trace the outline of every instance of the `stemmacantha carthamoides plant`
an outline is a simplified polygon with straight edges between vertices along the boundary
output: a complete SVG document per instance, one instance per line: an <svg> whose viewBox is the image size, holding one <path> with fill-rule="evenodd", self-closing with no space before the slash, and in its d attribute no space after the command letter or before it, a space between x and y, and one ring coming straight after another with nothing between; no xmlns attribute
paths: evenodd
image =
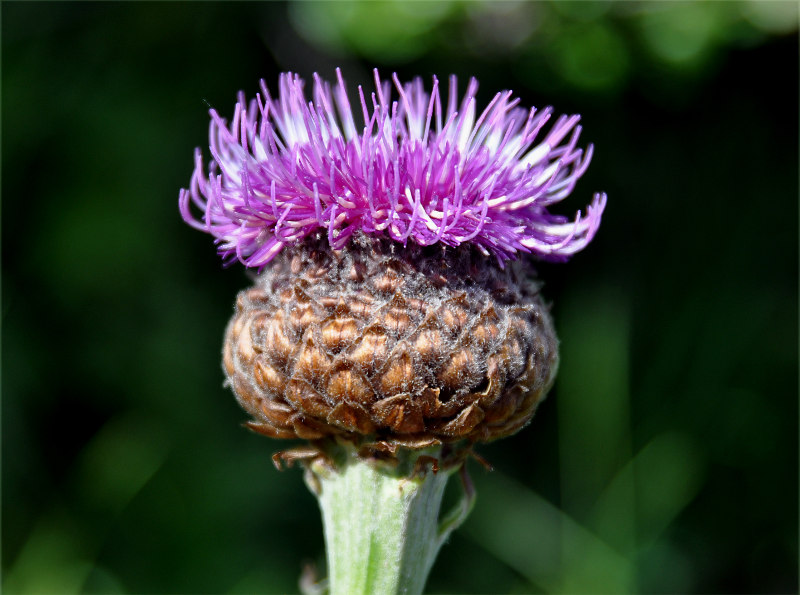
<svg viewBox="0 0 800 595"><path fill-rule="evenodd" d="M212 160L207 170L198 149L190 188L180 192L180 211L187 224L215 236L221 256L256 270L254 286L240 293L224 343L223 368L240 405L253 417L247 426L269 437L307 441L273 456L277 465L303 460L308 485L321 502L327 547L328 588L332 594L421 593L440 545L470 511L474 495L463 465L474 444L513 434L526 425L553 382L558 360L557 337L525 255L562 262L592 241L607 200L601 192L575 221L547 210L567 196L589 164L593 147L578 148L579 115L552 118L552 110L521 109L509 90L497 93L486 108L478 112L474 78L460 101L454 76L445 97L435 77L429 94L419 78L408 84L383 81L375 71L375 92L359 89L354 109L339 70L334 88L315 75L310 101L298 75L281 74L277 97L261 82L261 92L249 105L241 94L230 125L211 109L210 144ZM465 494L459 506L440 519L439 510L447 478L460 470Z"/></svg>

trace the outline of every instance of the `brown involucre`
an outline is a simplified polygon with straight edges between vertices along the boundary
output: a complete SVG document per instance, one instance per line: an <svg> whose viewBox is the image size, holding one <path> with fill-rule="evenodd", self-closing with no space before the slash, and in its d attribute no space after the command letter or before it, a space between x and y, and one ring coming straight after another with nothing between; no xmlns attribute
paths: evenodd
<svg viewBox="0 0 800 595"><path fill-rule="evenodd" d="M254 286L238 295L235 313L227 329L224 350L224 370L241 406L255 418L249 427L271 437L317 440L334 434L361 444L416 448L457 441L489 441L516 432L528 422L553 381L557 365L557 341L550 316L534 282L524 277L511 262L504 269L472 247L409 246L360 234L342 251L331 250L326 237L285 249L256 279Z"/></svg>

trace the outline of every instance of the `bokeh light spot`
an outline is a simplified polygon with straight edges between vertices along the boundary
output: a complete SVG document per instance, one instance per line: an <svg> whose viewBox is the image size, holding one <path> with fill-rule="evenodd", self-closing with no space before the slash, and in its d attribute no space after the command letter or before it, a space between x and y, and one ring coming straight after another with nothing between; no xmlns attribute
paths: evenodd
<svg viewBox="0 0 800 595"><path fill-rule="evenodd" d="M651 5L642 15L642 32L644 40L656 57L669 64L682 65L700 60L706 52L712 48L715 39L725 27L724 19L729 12L725 10L721 11L712 3L698 2L700 3L660 3Z"/></svg>
<svg viewBox="0 0 800 595"><path fill-rule="evenodd" d="M557 40L553 58L561 75L570 83L577 87L595 91L616 89L624 83L629 71L629 63L628 52L624 42L616 31L603 22L567 26Z"/></svg>
<svg viewBox="0 0 800 595"><path fill-rule="evenodd" d="M748 0L742 8L744 18L762 32L770 34L787 34L798 29L799 6L797 2L781 1Z"/></svg>
<svg viewBox="0 0 800 595"><path fill-rule="evenodd" d="M389 62L401 62L409 60L426 52L432 40L428 33L449 14L453 3L448 1L407 3L401 0L388 0L377 2L358 2L349 0L329 3L304 2L292 3L290 7L290 17L298 32L311 43L344 52L349 50L374 59Z"/></svg>

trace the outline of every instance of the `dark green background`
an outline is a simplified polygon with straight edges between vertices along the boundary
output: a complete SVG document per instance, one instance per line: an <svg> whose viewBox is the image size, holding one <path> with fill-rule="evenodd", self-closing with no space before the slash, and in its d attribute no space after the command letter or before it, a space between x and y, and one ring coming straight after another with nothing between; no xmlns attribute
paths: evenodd
<svg viewBox="0 0 800 595"><path fill-rule="evenodd" d="M2 3L2 568L5 593L294 592L303 562L324 563L319 512L298 471L275 472L268 455L285 445L252 435L238 425L246 418L222 383L219 344L236 292L249 284L241 267L223 269L210 239L180 222L177 190L189 184L194 146L207 146L208 104L230 116L238 89L253 95L262 76L272 87L283 69L332 78L340 64L351 88L369 81L372 64L385 75L478 77L484 104L498 90L512 87L523 103L583 114L584 142L596 143L595 160L563 212L581 209L599 189L610 194L604 222L594 243L568 264L538 266L562 341L560 380L530 426L515 437L479 449L497 470L471 466L479 497L474 514L445 547L429 582L431 592L795 592L797 588L798 70L796 3L411 4L114 3Z"/></svg>

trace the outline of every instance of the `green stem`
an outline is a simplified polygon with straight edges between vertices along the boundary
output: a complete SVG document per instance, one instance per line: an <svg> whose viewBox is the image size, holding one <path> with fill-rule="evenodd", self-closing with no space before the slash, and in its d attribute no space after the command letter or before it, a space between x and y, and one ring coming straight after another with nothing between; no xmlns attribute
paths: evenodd
<svg viewBox="0 0 800 595"><path fill-rule="evenodd" d="M474 497L468 478L463 474L465 493L461 502L440 523L439 514L443 495L448 479L461 465L434 472L427 466L417 465L419 453L407 452L405 459L395 466L359 458L352 448L346 447L343 457L336 461L335 469L319 461L308 466L307 483L319 499L324 524L329 576L329 594L334 595L373 595L421 594L439 549L452 531L463 522L473 505Z"/></svg>

